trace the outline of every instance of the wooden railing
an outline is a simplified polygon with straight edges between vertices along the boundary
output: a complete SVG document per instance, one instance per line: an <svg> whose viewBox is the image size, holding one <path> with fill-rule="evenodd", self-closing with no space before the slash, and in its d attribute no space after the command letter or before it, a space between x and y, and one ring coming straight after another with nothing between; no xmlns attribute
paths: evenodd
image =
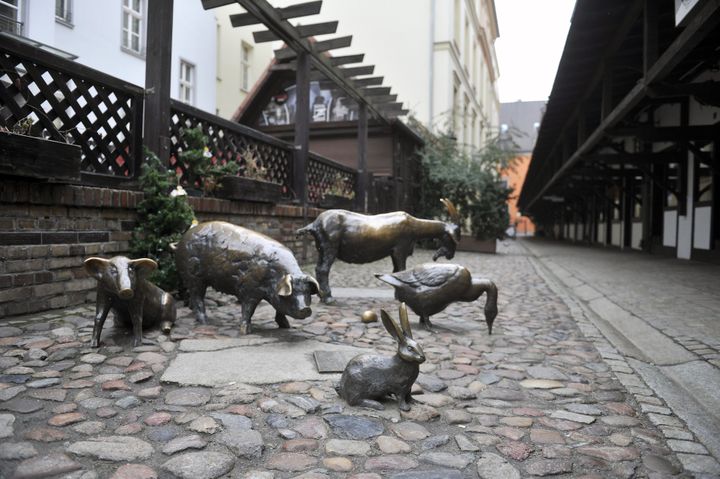
<svg viewBox="0 0 720 479"><path fill-rule="evenodd" d="M27 124L31 135L79 145L82 150L82 179L83 183L116 185L138 177L143 159L143 112L144 92L142 88L33 46L13 36L0 34L0 127L11 129L20 123ZM285 202L295 199L292 182L294 149L292 144L245 126L232 122L172 99L170 126L170 165L178 169L185 181L186 166L177 160L179 148L183 148L181 130L199 126L208 137L208 147L218 161L237 161L242 175L247 155L251 152L268 172L267 180L283 185ZM310 152L306 177L309 203L316 204L334 187L341 183L348 192L356 189L357 171Z"/></svg>
<svg viewBox="0 0 720 479"><path fill-rule="evenodd" d="M142 129L143 89L111 76L33 46L9 35L0 34L0 126L11 128L20 122L26 124L32 135L79 145L82 151L83 180L89 183L104 182L109 178L123 180L131 179L138 174L142 155Z"/></svg>

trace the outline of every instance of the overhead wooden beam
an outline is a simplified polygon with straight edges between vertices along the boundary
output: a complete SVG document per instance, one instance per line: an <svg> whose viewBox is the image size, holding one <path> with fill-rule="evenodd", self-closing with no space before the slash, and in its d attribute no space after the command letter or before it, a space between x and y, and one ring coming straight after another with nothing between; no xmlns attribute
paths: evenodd
<svg viewBox="0 0 720 479"><path fill-rule="evenodd" d="M356 54L352 55L349 55L333 57L330 58L330 64L334 66L357 63L361 63L364 59L364 54Z"/></svg>
<svg viewBox="0 0 720 479"><path fill-rule="evenodd" d="M646 163L657 163L677 161L679 153L675 151L666 151L662 152L623 153L613 154L594 154L583 157L583 162L597 162L606 165L611 165L629 163L629 164Z"/></svg>
<svg viewBox="0 0 720 479"><path fill-rule="evenodd" d="M351 80L354 85L358 87L365 86L381 85L383 81L383 77L370 77L368 78L357 79Z"/></svg>
<svg viewBox="0 0 720 479"><path fill-rule="evenodd" d="M319 53L341 48L349 47L352 42L352 36L350 35L348 36L339 37L331 39L315 42L313 45L313 50Z"/></svg>
<svg viewBox="0 0 720 479"><path fill-rule="evenodd" d="M391 118L395 118L401 116L407 115L410 111L406 109L400 109L402 110L391 111L387 112L387 116Z"/></svg>
<svg viewBox="0 0 720 479"><path fill-rule="evenodd" d="M320 14L322 4L322 0L298 4L283 8L278 9L279 15L282 20ZM263 23L250 13L236 14L230 16L230 20L233 27L239 27ZM203 4L206 2L224 2L223 4L235 3L236 0L229 1L227 0L203 0Z"/></svg>
<svg viewBox="0 0 720 479"><path fill-rule="evenodd" d="M390 95L380 95L372 96L371 99L374 104L379 104L384 103L395 102L397 98L397 94L394 94Z"/></svg>
<svg viewBox="0 0 720 479"><path fill-rule="evenodd" d="M647 95L648 87L664 80L671 71L715 28L720 24L720 0L712 0L700 5L691 13L692 17L684 29L675 38L649 70L643 79L618 103L610 114L602 122L566 163L561 166L524 207L528 209L570 168L584 155L594 147L605 135L607 130L614 126L640 103Z"/></svg>
<svg viewBox="0 0 720 479"><path fill-rule="evenodd" d="M363 66L347 68L341 68L339 69L345 77L349 78L357 76L366 75L371 75L374 71L374 65L369 65L367 66Z"/></svg>
<svg viewBox="0 0 720 479"><path fill-rule="evenodd" d="M371 87L369 88L364 88L361 90L365 96L369 96L386 95L390 94L391 90L391 87Z"/></svg>
<svg viewBox="0 0 720 479"><path fill-rule="evenodd" d="M321 41L313 43L311 48L316 52L320 53L338 48L344 48L350 46L352 41L352 36L345 36L343 37L338 37L333 39ZM296 57L296 53L294 49L289 47L286 47L279 50L274 50L275 58L280 61L292 59Z"/></svg>
<svg viewBox="0 0 720 479"><path fill-rule="evenodd" d="M202 0L202 5L205 10L212 9L231 4L236 3L236 0Z"/></svg>
<svg viewBox="0 0 720 479"><path fill-rule="evenodd" d="M377 108L383 110L398 110L402 109L403 102L394 102L390 103L376 104Z"/></svg>
<svg viewBox="0 0 720 479"><path fill-rule="evenodd" d="M367 104L369 113L387 122L382 112L374 107L362 94L356 81L345 78L336 68L332 66L327 56L318 54L321 52L350 45L352 37L344 37L312 43L307 39L299 38L296 29L287 22L283 21L276 9L266 0L237 0L246 10L260 20L269 29L277 33L280 38L288 47L289 52L278 54L284 50L275 51L277 59L290 59L296 56L295 51L307 53L316 69L324 73L328 79L337 84L349 97L358 102Z"/></svg>
<svg viewBox="0 0 720 479"><path fill-rule="evenodd" d="M693 140L712 140L718 137L720 132L720 128L717 124L715 125L688 126L686 127L657 127L653 126L625 127L608 129L606 134L610 136L625 137L633 137L650 142L675 142Z"/></svg>
<svg viewBox="0 0 720 479"><path fill-rule="evenodd" d="M295 27L298 32L299 36L303 38L326 34L336 33L338 25L338 21L332 21L306 25L300 25ZM265 43L280 40L279 36L270 30L253 32L253 36L255 43Z"/></svg>

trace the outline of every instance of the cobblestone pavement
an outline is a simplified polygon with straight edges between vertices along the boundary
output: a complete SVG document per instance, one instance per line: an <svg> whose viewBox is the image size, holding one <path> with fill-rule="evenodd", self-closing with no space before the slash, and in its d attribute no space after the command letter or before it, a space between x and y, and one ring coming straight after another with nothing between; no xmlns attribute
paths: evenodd
<svg viewBox="0 0 720 479"><path fill-rule="evenodd" d="M182 387L160 382L160 376L177 355L184 339L237 338L239 309L231 297L217 295L208 309L211 326L196 326L186 307L179 310L179 321L169 338L154 332L146 333L146 345L132 349L129 334L106 325L100 349L88 348L93 316L90 306L5 321L0 329L0 477L131 478L295 478L510 478L543 476L585 478L717 477L717 463L631 369L574 304L562 300L521 249L506 244L496 256L459 253L453 261L467 266L475 274L491 277L500 288L499 314L491 337L481 317L484 300L454 305L432 318L438 332L432 334L417 328L417 317L411 315L415 336L426 352L410 412L400 412L391 400L383 412L346 406L334 391L332 379L259 385L231 383L216 387ZM252 338L303 339L349 344L394 355L395 344L379 323L362 324L358 317L363 310L384 308L396 317L397 305L389 299L339 298L337 306L314 305L311 318L291 321L292 330L277 330L270 307L257 309ZM390 271L390 260L363 266L336 264L331 275L332 286L384 288L370 273ZM410 265L429 260L430 252L418 250Z"/></svg>
<svg viewBox="0 0 720 479"><path fill-rule="evenodd" d="M720 367L720 277L720 269L717 265L692 261L686 261L635 252L620 252L616 249L590 248L583 246L572 246L564 242L532 241L533 250L549 265L562 268L613 300L616 304L638 316L691 352L705 359L716 367Z"/></svg>

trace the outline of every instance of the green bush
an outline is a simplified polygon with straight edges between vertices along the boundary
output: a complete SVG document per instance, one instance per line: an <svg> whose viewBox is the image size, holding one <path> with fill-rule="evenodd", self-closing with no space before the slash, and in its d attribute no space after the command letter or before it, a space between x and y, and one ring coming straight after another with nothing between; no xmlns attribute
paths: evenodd
<svg viewBox="0 0 720 479"><path fill-rule="evenodd" d="M501 180L501 171L511 167L515 152L507 148L507 141L501 142L500 137L491 138L482 149L473 151L459 145L455 139L447 134L433 135L426 131L424 135L426 143L421 155L422 174L418 214L424 217L440 217L445 211L439 199L448 198L454 203L463 219L463 227L469 226L472 236L481 240L502 238L509 225L509 217L507 201L513 191Z"/></svg>
<svg viewBox="0 0 720 479"><path fill-rule="evenodd" d="M159 267L149 279L167 292L179 290L179 279L176 271L174 257L169 244L176 242L190 226L195 216L186 195L170 196L171 191L177 186L177 177L174 171L167 168L154 153L146 151L146 160L143 164L139 180L144 196L138 207L138 225L135 229L130 244L131 254L135 257L147 257L156 261Z"/></svg>

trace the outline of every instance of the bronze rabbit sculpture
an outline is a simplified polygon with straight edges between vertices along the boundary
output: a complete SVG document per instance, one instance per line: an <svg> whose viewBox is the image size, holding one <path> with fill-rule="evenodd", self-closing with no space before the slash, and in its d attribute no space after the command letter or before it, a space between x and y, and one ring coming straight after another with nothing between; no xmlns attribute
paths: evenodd
<svg viewBox="0 0 720 479"><path fill-rule="evenodd" d="M381 318L385 327L398 344L397 354L393 356L384 356L369 354L362 354L352 358L345 368L336 391L351 406L361 406L381 410L385 408L379 401L390 394L394 395L398 403L399 410L407 411L411 408L408 404L411 399L410 391L419 373L419 365L426 360L422 348L412 337L406 304L402 303L400 307L400 326L385 311L381 309Z"/></svg>

